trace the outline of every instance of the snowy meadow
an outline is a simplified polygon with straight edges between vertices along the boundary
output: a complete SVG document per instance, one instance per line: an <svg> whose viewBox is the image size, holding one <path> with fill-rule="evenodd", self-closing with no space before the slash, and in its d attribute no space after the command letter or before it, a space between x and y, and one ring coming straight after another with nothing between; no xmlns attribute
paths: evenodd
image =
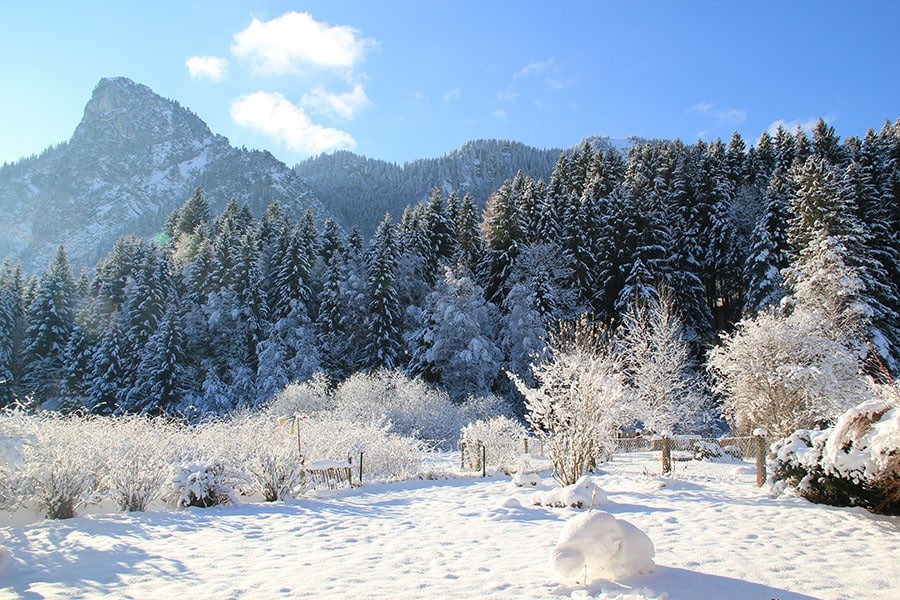
<svg viewBox="0 0 900 600"><path fill-rule="evenodd" d="M167 598L186 595L196 598L417 598L778 598L895 598L900 585L900 517L871 514L864 509L814 505L788 489L776 498L768 487L757 488L755 463L723 455L705 460L675 460L672 473L662 476L659 451L615 452L572 486L561 486L547 452L555 446L531 437L527 449L521 437L527 430L487 398L456 405L431 390L381 375L394 394L375 398L371 380L356 382L340 393L324 394L317 381L289 388L266 410L190 425L159 418L6 414L3 418L0 544L0 598ZM313 486L301 467L322 459L337 461L364 456L363 485ZM485 447L485 478L477 454L461 456L450 439Z"/></svg>
<svg viewBox="0 0 900 600"><path fill-rule="evenodd" d="M618 454L590 479L605 491L606 504L580 508L534 505L534 498L560 490L545 471L521 488L501 472L482 478L459 472L455 451L423 454L423 472L430 476L391 483L367 483L358 488L312 492L300 498L277 502L243 501L235 505L175 510L156 507L146 512L117 514L108 506L96 506L73 520L41 520L22 510L8 516L2 528L4 549L0 597L94 598L105 597L166 598L187 595L196 598L388 598L437 597L460 598L766 598L895 598L900 581L896 567L900 552L898 518L873 515L859 508L838 508L815 505L794 496L772 498L766 488L756 488L752 465L739 462L706 462L679 466L669 478L652 474L659 466L656 453ZM653 571L613 581L596 579L588 582L566 580L554 567L550 556L567 522L590 511L603 511L642 530L654 544Z"/></svg>

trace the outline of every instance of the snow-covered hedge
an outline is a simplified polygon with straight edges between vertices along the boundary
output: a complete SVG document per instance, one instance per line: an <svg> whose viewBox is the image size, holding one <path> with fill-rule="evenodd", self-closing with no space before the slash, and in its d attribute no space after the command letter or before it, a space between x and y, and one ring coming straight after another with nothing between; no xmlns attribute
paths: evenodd
<svg viewBox="0 0 900 600"><path fill-rule="evenodd" d="M79 508L95 499L103 485L102 469L104 458L100 451L100 444L103 439L100 429L93 426L100 421L95 417L70 416L66 417L53 413L42 415L36 426L35 441L25 447L23 476L20 482L19 497L31 499L48 518L59 519L74 517Z"/></svg>
<svg viewBox="0 0 900 600"><path fill-rule="evenodd" d="M445 391L429 385L420 379L411 379L398 371L381 370L373 373L357 373L332 390L324 378L316 377L306 383L290 385L277 396L269 407L269 411L276 416L287 417L302 414L313 417L326 415L348 423L386 425L391 432L404 437L414 437L446 449L454 447L462 427L472 421L499 415L511 415L510 406L495 397L470 398L462 403L455 403Z"/></svg>
<svg viewBox="0 0 900 600"><path fill-rule="evenodd" d="M168 419L135 415L108 417L70 415L48 412L31 415L20 412L0 413L0 510L15 510L22 507L36 508L49 518L71 518L84 504L111 501L122 511L144 511L153 501L166 501L175 506L207 506L236 502L241 498L273 500L292 498L304 492L303 465L315 460L353 460L356 478L360 453L364 458L365 481L391 481L416 477L421 471L425 442L397 434L386 420L373 418L363 423L334 418L324 411L298 420L280 419L270 411L257 411L191 425Z"/></svg>
<svg viewBox="0 0 900 600"><path fill-rule="evenodd" d="M113 419L94 419L84 424L97 444L99 476L102 490L115 501L120 511L145 511L150 503L162 496L164 485L169 477L172 464L177 460L179 452L179 429L169 420L138 415L126 415Z"/></svg>
<svg viewBox="0 0 900 600"><path fill-rule="evenodd" d="M21 412L13 411L0 412L0 510L7 510L15 507L19 498L19 490L22 483L24 467L24 448L35 441L34 431L37 423L35 419L30 418Z"/></svg>
<svg viewBox="0 0 900 600"><path fill-rule="evenodd" d="M774 492L779 493L788 488L794 488L804 497L814 502L843 506L848 505L862 506L874 512L889 514L900 514L900 408L883 393L881 398L864 402L842 414L834 426L823 430L799 430L773 445L768 466L770 482Z"/></svg>
<svg viewBox="0 0 900 600"><path fill-rule="evenodd" d="M502 471L506 473L519 472L527 465L528 457L525 453L525 445L528 435L526 428L518 421L505 416L499 416L486 420L479 419L463 427L460 436L460 444L465 462L465 466L471 470L481 469L481 457L480 446L485 446L485 456L488 469Z"/></svg>

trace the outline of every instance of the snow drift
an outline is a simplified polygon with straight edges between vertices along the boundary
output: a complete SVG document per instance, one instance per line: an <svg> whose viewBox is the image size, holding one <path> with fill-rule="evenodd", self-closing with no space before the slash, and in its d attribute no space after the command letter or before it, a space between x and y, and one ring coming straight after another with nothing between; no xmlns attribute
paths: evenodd
<svg viewBox="0 0 900 600"><path fill-rule="evenodd" d="M576 515L564 525L557 544L551 554L552 565L564 580L586 582L596 579L606 579L615 580L652 571L654 567L655 548L649 537L642 531L627 521L617 519L608 513L600 511L592 511Z"/></svg>

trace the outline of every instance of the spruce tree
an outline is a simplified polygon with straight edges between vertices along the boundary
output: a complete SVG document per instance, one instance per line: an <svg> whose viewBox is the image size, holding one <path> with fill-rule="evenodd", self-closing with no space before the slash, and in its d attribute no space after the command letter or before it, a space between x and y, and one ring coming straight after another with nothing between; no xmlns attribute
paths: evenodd
<svg viewBox="0 0 900 600"><path fill-rule="evenodd" d="M397 262L396 245L390 215L386 215L383 221L379 224L372 242L369 255L367 273L368 306L369 312L367 317L368 341L366 349L368 368L372 370L381 368L392 369L400 366L402 351L402 308L399 303L396 291L395 271Z"/></svg>
<svg viewBox="0 0 900 600"><path fill-rule="evenodd" d="M23 385L25 394L33 396L33 401L37 406L49 401L51 406L62 397L62 388L65 377L65 349L75 325L75 314L78 304L78 299L75 294L75 281L69 265L64 245L60 245L47 270L43 273L28 311L27 326L23 351L24 367Z"/></svg>

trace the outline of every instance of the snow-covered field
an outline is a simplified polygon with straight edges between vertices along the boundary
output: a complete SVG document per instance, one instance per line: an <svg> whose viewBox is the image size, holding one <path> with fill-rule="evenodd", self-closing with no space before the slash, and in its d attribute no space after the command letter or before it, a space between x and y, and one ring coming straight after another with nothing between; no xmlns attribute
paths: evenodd
<svg viewBox="0 0 900 600"><path fill-rule="evenodd" d="M365 486L350 490L320 492L295 501L199 509L122 514L105 512L63 521L31 520L20 512L1 523L0 598L389 598L701 598L754 599L839 598L900 599L900 518L875 516L861 509L818 506L797 498L772 498L756 485L752 464L693 463L670 479L647 474L644 469L659 469L641 453L616 456L597 477L610 499L602 509L644 531L656 546L655 571L617 582L595 581L586 585L562 584L549 559L565 521L581 511L533 506L530 499L536 488L515 488L502 473L485 479L470 475ZM554 485L545 473L541 486ZM448 466L459 458L445 455Z"/></svg>

